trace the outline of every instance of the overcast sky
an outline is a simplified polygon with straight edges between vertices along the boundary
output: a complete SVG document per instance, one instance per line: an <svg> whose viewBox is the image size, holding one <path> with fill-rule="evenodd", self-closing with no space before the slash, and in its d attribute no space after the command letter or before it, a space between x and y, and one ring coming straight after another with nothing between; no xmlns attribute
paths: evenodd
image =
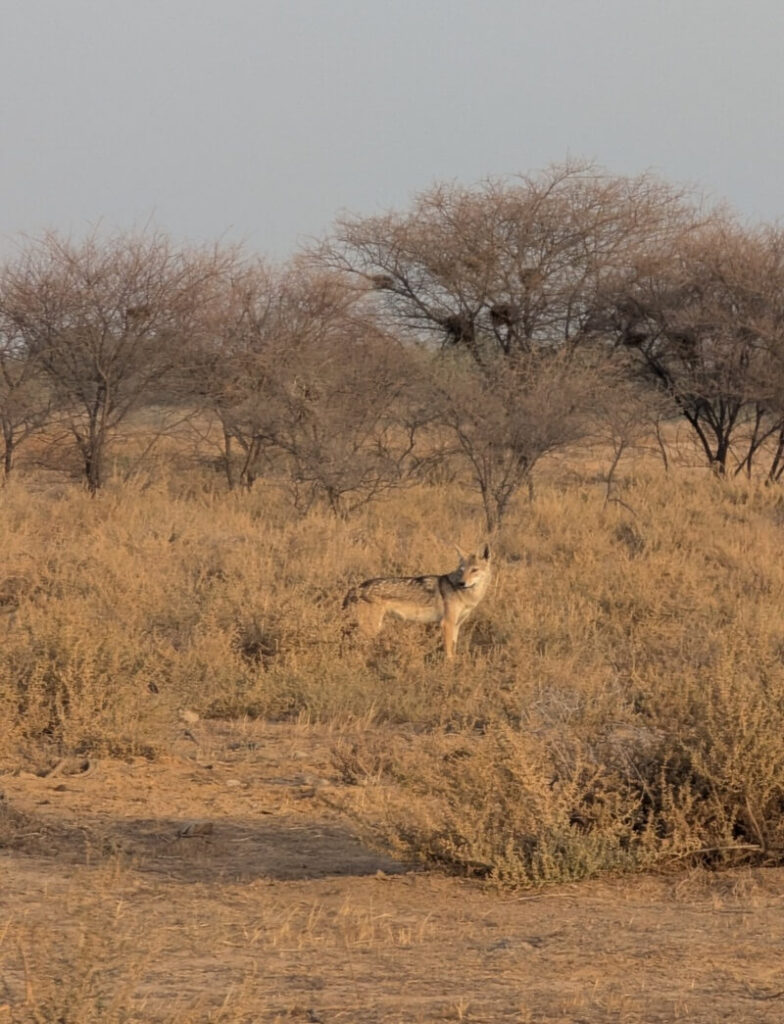
<svg viewBox="0 0 784 1024"><path fill-rule="evenodd" d="M405 206L413 193L442 178L469 183L485 176L534 170L569 156L593 158L616 174L654 170L670 181L697 183L754 219L779 219L784 211L784 5L781 0L19 0L0 0L0 246L9 246L9 235L52 227L80 236L98 222L109 228L139 228L150 222L181 240L239 239L263 254L284 258L310 237L322 234L341 210L369 213Z"/></svg>

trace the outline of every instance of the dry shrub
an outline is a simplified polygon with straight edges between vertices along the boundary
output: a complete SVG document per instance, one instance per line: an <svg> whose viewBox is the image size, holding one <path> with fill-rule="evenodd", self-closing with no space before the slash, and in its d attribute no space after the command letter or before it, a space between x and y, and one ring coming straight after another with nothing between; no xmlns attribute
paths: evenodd
<svg viewBox="0 0 784 1024"><path fill-rule="evenodd" d="M784 575L777 560L779 500L771 491L747 489L743 499L711 480L672 480L657 476L626 488L628 510L603 507L599 492L545 490L528 513L525 531L508 527L499 539L501 569L496 592L484 608L498 642L489 648L471 641L485 630L481 617L466 630L469 651L450 690L434 680L430 693L442 701L442 728L429 731L385 760L373 755L373 739L352 751L351 769L371 765L366 782L382 782L365 790L357 815L408 856L512 885L532 885L672 862L779 862L784 851L784 765L780 757L784 722L784 633L779 614L784 594Z"/></svg>
<svg viewBox="0 0 784 1024"><path fill-rule="evenodd" d="M6 727L0 737L0 758L15 763L21 750L54 758L72 752L112 754L151 753L165 744L179 707L190 707L205 715L231 717L246 714L279 718L305 713L321 720L360 715L375 705L380 716L405 721L435 714L425 694L426 656L439 658L436 633L409 632L410 643L367 651L347 646L341 636L340 604L349 583L384 563L412 572L427 559L433 538L421 537L415 553L405 552L404 537L414 533L417 516L402 517L399 537L388 536L373 510L359 523L337 524L325 508L293 521L287 506L276 491L216 496L196 475L181 479L180 495L172 495L173 486L110 485L94 500L75 487L51 496L14 481L0 492L0 541L5 555L0 580L0 715ZM444 543L442 559L433 568L452 568L453 555ZM402 656L406 683L398 685Z"/></svg>
<svg viewBox="0 0 784 1024"><path fill-rule="evenodd" d="M0 492L0 539L5 553L0 614L0 758L7 764L75 753L153 752L165 746L182 706L213 716L305 717L336 726L335 766L345 782L365 783L353 811L363 824L412 856L517 886L673 862L777 861L782 851L784 696L784 569L780 561L781 500L776 490L728 484L692 473L667 475L643 460L633 478L616 477L623 503L607 503L602 482L560 485L557 464L542 465L535 503L515 502L494 542L497 574L491 593L463 629L456 665L445 665L437 628L393 623L372 643L345 636L339 605L348 586L372 575L448 571L455 564L449 541L469 548L481 536L481 513L459 484L416 487L343 521L318 508L295 520L274 488L218 496L197 474L164 485L109 487L93 500L75 488L50 497L18 482Z"/></svg>
<svg viewBox="0 0 784 1024"><path fill-rule="evenodd" d="M653 861L651 840L634 783L624 771L601 763L592 744L528 735L500 720L484 725L485 735L478 738L461 737L457 745L453 734L426 737L402 762L391 765L395 776L418 799L401 802L386 793L386 835L403 852L456 871L512 885L528 885L557 880L573 880L602 871L634 869Z"/></svg>

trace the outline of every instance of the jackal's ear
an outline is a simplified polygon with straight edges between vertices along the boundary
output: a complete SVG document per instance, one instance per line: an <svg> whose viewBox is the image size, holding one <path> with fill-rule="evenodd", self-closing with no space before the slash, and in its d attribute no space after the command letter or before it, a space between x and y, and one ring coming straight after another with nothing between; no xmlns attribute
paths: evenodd
<svg viewBox="0 0 784 1024"><path fill-rule="evenodd" d="M463 563L467 560L465 555L457 545L454 545L460 559L460 562Z"/></svg>
<svg viewBox="0 0 784 1024"><path fill-rule="evenodd" d="M490 560L491 553L490 551L489 544L486 543L482 551L481 556L483 560L488 561Z"/></svg>

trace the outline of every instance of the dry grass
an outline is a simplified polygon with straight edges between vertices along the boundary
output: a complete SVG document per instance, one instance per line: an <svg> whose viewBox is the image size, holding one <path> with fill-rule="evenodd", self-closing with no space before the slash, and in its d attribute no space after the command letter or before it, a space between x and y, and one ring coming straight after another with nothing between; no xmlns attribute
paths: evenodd
<svg viewBox="0 0 784 1024"><path fill-rule="evenodd" d="M272 488L243 495L223 495L215 478L194 473L169 483L115 485L93 500L74 487L50 492L15 480L0 493L0 539L4 556L0 585L0 718L8 725L0 738L0 762L11 768L25 761L43 771L66 754L157 756L181 707L208 717L295 718L330 723L339 734L334 758L345 779L365 784L350 810L381 841L424 860L522 887L675 862L778 861L784 848L784 766L779 755L784 727L784 567L780 555L784 503L778 490L728 484L682 470L667 476L650 461L620 483L623 502L608 502L600 482L542 480L534 504L519 502L494 543L498 573L492 593L464 630L456 667L444 664L436 631L413 625L392 626L376 644L354 646L342 633L339 604L348 584L373 574L450 570L453 541L468 548L481 536L478 509L460 485L422 487L380 502L345 522L317 510L298 520Z"/></svg>

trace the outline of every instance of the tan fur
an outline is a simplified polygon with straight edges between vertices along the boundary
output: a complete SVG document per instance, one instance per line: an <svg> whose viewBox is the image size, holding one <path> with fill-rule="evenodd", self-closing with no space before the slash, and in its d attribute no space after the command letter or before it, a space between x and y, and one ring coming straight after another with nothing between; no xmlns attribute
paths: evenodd
<svg viewBox="0 0 784 1024"><path fill-rule="evenodd" d="M343 609L351 608L360 629L366 636L375 636L381 630L385 616L389 613L403 620L426 623L438 622L442 628L446 657L451 660L455 654L460 626L485 595L491 578L490 555L489 547L485 545L482 552L468 556L462 554L459 566L449 574L408 577L386 577L369 579L349 591L344 599Z"/></svg>

